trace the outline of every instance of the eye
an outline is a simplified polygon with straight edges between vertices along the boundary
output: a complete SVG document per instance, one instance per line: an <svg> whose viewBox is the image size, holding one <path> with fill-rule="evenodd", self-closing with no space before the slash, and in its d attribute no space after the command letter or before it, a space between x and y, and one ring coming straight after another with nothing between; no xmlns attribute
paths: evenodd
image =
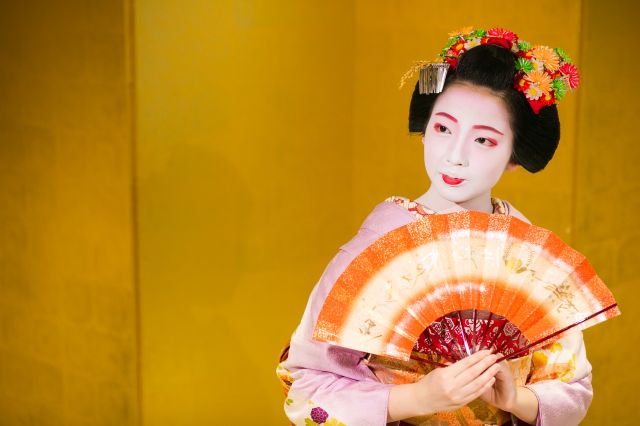
<svg viewBox="0 0 640 426"><path fill-rule="evenodd" d="M439 123L436 123L434 126L434 130L438 133L443 133L450 134L451 132L447 127Z"/></svg>
<svg viewBox="0 0 640 426"><path fill-rule="evenodd" d="M487 146L494 146L497 144L496 141L488 138L481 137L476 139L476 141L482 145Z"/></svg>

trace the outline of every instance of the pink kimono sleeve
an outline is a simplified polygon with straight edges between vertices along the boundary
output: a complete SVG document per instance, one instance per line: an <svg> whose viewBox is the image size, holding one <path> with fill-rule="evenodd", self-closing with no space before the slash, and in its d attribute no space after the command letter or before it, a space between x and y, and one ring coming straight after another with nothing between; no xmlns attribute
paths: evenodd
<svg viewBox="0 0 640 426"><path fill-rule="evenodd" d="M412 217L403 209L391 203L381 203L367 218L356 236L348 243L344 245L328 265L321 278L312 291L301 322L292 336L287 360L280 364L279 370L288 373L291 384L284 406L285 413L294 425L304 425L312 422L333 425L363 426L386 425L389 393L393 385L381 383L372 372L362 361L365 353L336 346L313 340L312 335L318 315L331 288L339 276L357 254L386 232L411 221Z"/></svg>
<svg viewBox="0 0 640 426"><path fill-rule="evenodd" d="M539 409L536 421L536 426L567 426L578 425L584 418L592 400L593 394L591 382L591 365L587 359L582 332L577 331L540 350L533 352L533 369L530 383L525 386L533 391L539 401Z"/></svg>

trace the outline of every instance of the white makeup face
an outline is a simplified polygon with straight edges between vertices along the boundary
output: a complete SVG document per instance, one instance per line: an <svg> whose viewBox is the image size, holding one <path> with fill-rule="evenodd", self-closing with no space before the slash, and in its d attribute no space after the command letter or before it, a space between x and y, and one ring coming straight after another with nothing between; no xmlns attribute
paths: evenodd
<svg viewBox="0 0 640 426"><path fill-rule="evenodd" d="M490 204L491 190L499 180L509 164L513 145L513 137L509 121L509 114L503 100L494 95L487 89L467 84L454 84L446 89L438 98L434 106L423 138L425 166L432 185L425 196L434 209L446 207L453 203L470 210L486 210Z"/></svg>

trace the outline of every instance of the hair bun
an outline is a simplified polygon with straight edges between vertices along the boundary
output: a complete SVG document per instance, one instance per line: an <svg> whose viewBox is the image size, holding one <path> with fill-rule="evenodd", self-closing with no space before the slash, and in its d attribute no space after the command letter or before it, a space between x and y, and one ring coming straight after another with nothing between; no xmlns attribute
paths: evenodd
<svg viewBox="0 0 640 426"><path fill-rule="evenodd" d="M462 80L499 91L506 90L512 86L516 72L515 62L516 60L515 55L509 50L503 47L493 44L486 44L475 47L462 54L455 70L456 79Z"/></svg>

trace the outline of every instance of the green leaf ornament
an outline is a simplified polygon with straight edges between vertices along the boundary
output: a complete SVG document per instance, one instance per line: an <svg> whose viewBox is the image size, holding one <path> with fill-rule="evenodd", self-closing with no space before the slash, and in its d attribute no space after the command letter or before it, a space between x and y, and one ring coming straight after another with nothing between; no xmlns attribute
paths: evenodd
<svg viewBox="0 0 640 426"><path fill-rule="evenodd" d="M568 62L571 63L572 61L571 59L563 49L559 48L555 48L555 50L558 55L564 62Z"/></svg>
<svg viewBox="0 0 640 426"><path fill-rule="evenodd" d="M531 44L523 40L519 40L521 41L518 41L518 48L523 51L526 51L531 49Z"/></svg>
<svg viewBox="0 0 640 426"><path fill-rule="evenodd" d="M556 99L559 101L566 94L567 88L566 84L561 78L557 78L552 81L552 87L554 90Z"/></svg>
<svg viewBox="0 0 640 426"><path fill-rule="evenodd" d="M531 61L525 58L519 58L516 62L516 67L518 70L522 70L526 73L530 73L533 69L533 65Z"/></svg>

